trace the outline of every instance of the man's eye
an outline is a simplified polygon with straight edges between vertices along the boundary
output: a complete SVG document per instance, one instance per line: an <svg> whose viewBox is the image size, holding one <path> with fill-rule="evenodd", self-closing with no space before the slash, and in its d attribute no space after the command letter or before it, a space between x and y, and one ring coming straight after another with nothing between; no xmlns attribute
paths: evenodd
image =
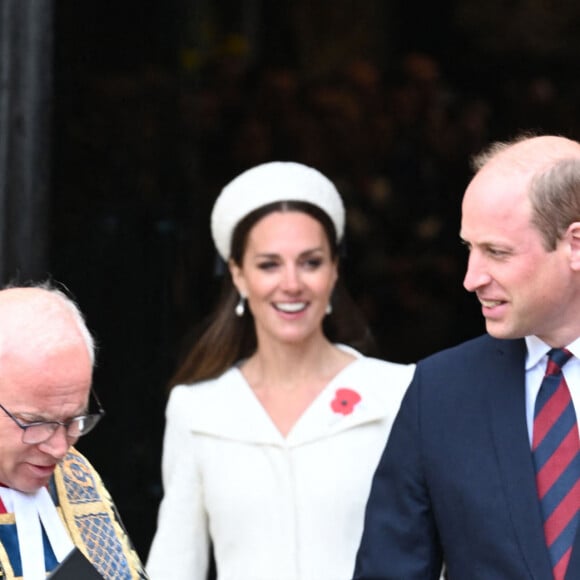
<svg viewBox="0 0 580 580"><path fill-rule="evenodd" d="M45 421L41 421L27 420L22 418L18 418L19 421L23 426L30 427L38 425L42 425Z"/></svg>
<svg viewBox="0 0 580 580"><path fill-rule="evenodd" d="M495 249L493 248L488 248L488 253L492 256L497 258L504 257L509 254L504 250Z"/></svg>

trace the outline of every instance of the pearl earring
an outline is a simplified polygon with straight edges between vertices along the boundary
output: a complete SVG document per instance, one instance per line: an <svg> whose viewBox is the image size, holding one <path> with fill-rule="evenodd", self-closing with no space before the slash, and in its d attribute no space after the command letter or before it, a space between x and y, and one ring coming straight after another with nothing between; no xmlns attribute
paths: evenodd
<svg viewBox="0 0 580 580"><path fill-rule="evenodd" d="M325 312L326 315L330 315L331 314L333 310L331 302L329 302L326 307Z"/></svg>
<svg viewBox="0 0 580 580"><path fill-rule="evenodd" d="M235 312L236 316L241 317L244 315L245 311L245 296L242 294L240 294L240 298L235 308Z"/></svg>

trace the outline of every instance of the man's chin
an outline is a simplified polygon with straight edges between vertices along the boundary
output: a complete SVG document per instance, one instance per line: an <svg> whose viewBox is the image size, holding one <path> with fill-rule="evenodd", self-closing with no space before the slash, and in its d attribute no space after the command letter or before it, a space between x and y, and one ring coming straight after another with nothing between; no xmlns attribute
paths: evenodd
<svg viewBox="0 0 580 580"><path fill-rule="evenodd" d="M54 472L54 466L50 467L27 465L27 473L23 473L18 477L13 480L12 485L7 486L25 493L33 493L42 487L45 487L49 482Z"/></svg>
<svg viewBox="0 0 580 580"><path fill-rule="evenodd" d="M30 483L27 482L25 483L18 482L13 485L8 487L16 491L27 494L32 494L42 487L46 485L46 483L42 484Z"/></svg>
<svg viewBox="0 0 580 580"><path fill-rule="evenodd" d="M509 328L503 323L486 319L486 330L488 334L495 338L500 339L508 339L521 338L522 335L517 333L512 329Z"/></svg>

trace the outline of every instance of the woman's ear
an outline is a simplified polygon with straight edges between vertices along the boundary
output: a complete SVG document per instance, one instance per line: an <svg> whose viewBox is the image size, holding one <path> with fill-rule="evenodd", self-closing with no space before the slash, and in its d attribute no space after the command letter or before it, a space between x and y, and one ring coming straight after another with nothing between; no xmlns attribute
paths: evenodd
<svg viewBox="0 0 580 580"><path fill-rule="evenodd" d="M243 296L247 296L245 282L242 270L239 265L235 263L232 259L228 259L228 266L232 279L233 283L237 289L239 294Z"/></svg>

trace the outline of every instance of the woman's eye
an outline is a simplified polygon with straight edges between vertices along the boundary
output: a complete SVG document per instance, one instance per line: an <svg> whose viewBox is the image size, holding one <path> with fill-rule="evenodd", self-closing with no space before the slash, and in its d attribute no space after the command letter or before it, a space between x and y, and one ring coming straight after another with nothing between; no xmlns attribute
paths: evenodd
<svg viewBox="0 0 580 580"><path fill-rule="evenodd" d="M277 263L272 261L268 261L266 262L262 262L258 264L258 268L262 270L269 270L274 269L277 265Z"/></svg>
<svg viewBox="0 0 580 580"><path fill-rule="evenodd" d="M305 266L310 269L315 269L319 268L322 264L324 259L320 258L311 258L305 261Z"/></svg>

